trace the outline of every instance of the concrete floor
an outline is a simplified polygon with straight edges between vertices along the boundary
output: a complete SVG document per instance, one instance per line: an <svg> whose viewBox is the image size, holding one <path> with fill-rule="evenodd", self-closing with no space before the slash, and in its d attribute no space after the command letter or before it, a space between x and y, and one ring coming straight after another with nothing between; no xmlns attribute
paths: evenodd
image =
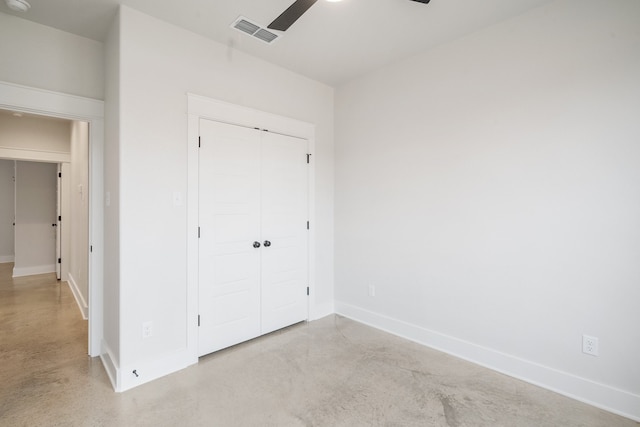
<svg viewBox="0 0 640 427"><path fill-rule="evenodd" d="M86 357L87 325L81 318L68 285L57 282L52 274L11 280L11 264L0 264L0 425L5 426L445 426L453 427L472 426L636 426L640 424L387 334L338 316L294 326L270 335L200 359L198 365L121 394L114 393L99 360Z"/></svg>

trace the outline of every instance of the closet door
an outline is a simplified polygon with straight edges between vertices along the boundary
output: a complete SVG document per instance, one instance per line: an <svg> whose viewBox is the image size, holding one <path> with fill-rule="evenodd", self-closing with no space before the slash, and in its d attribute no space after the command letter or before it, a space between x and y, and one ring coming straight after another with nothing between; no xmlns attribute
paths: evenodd
<svg viewBox="0 0 640 427"><path fill-rule="evenodd" d="M307 140L206 120L200 120L199 185L199 313L200 317L199 338L199 356L219 350L307 319L308 254L307 243Z"/></svg>
<svg viewBox="0 0 640 427"><path fill-rule="evenodd" d="M201 145L199 155L199 313L200 317L199 340L199 356L260 336L260 265L261 247L255 248L254 243L260 240L260 131L206 120L200 120Z"/></svg>
<svg viewBox="0 0 640 427"><path fill-rule="evenodd" d="M308 213L307 190L307 140L266 132L262 132L261 218L262 242L261 289L262 293L261 304L262 311L261 333L265 334L307 319L308 315L307 299L308 273L307 225Z"/></svg>

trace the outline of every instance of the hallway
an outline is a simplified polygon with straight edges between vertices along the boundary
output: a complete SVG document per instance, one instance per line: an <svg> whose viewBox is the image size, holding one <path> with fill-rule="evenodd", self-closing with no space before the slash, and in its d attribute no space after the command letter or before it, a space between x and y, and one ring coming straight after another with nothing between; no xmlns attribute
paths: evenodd
<svg viewBox="0 0 640 427"><path fill-rule="evenodd" d="M632 427L637 423L371 328L338 316L331 316L316 322L299 324L272 334L202 358L199 364L124 393L114 393L100 360L87 357L87 326L66 283L56 282L54 273L11 280L11 264L0 264L0 426L363 426L533 426Z"/></svg>
<svg viewBox="0 0 640 427"><path fill-rule="evenodd" d="M57 281L54 273L11 278L13 263L0 264L0 425L47 425L47 420L60 422L76 410L78 404L84 405L88 402L78 402L78 397L98 395L112 395L112 389L99 359L92 359L87 356L87 323L82 318L74 298L66 282Z"/></svg>

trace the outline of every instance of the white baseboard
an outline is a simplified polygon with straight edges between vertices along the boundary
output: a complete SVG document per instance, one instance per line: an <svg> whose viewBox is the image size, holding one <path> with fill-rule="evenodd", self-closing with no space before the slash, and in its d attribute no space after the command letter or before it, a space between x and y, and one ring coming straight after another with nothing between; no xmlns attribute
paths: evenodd
<svg viewBox="0 0 640 427"><path fill-rule="evenodd" d="M101 342L101 349L100 358L114 390L117 390L117 380L118 370L116 360L113 355L107 343L103 339Z"/></svg>
<svg viewBox="0 0 640 427"><path fill-rule="evenodd" d="M70 272L68 275L68 283L77 303L82 316L84 320L88 320L88 305L79 289L77 283Z"/></svg>
<svg viewBox="0 0 640 427"><path fill-rule="evenodd" d="M116 392L123 392L154 380L181 370L191 365L198 363L198 358L193 356L186 348L173 354L158 360L154 360L146 362L145 361L127 366L122 366L118 371L118 382L116 388Z"/></svg>
<svg viewBox="0 0 640 427"><path fill-rule="evenodd" d="M14 266L13 273L13 278L20 277L49 273L56 272L56 267L54 263L50 265L46 265L29 267L24 267L18 268Z"/></svg>
<svg viewBox="0 0 640 427"><path fill-rule="evenodd" d="M131 366L121 367L118 362L106 341L102 339L101 346L101 360L113 387L116 392L123 392L138 386L175 372L194 364L198 364L198 358L185 349L162 359L145 363L144 362Z"/></svg>
<svg viewBox="0 0 640 427"><path fill-rule="evenodd" d="M336 302L336 313L351 319L457 357L502 373L577 400L636 421L640 421L640 395L638 395L580 377L510 355L449 336L412 324L363 309L346 303Z"/></svg>
<svg viewBox="0 0 640 427"><path fill-rule="evenodd" d="M15 256L13 255L3 255L1 256L0 257L0 263L11 263L15 261Z"/></svg>

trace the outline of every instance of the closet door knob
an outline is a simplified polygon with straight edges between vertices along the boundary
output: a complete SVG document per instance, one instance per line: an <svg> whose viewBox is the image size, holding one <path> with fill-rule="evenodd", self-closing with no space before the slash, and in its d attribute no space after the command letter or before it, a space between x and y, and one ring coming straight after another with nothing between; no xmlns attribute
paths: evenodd
<svg viewBox="0 0 640 427"><path fill-rule="evenodd" d="M255 241L253 244L254 249L255 248L259 248L261 246L260 242Z"/></svg>
<svg viewBox="0 0 640 427"><path fill-rule="evenodd" d="M271 242L267 240L264 241L264 246L267 247L271 246Z"/></svg>

